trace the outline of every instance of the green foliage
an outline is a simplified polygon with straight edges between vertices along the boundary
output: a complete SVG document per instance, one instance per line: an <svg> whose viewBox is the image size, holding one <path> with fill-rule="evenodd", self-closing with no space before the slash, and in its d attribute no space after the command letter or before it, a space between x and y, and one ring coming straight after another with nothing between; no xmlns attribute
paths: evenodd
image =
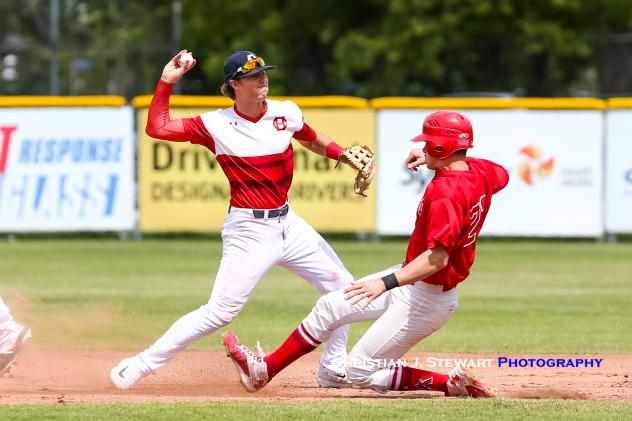
<svg viewBox="0 0 632 421"><path fill-rule="evenodd" d="M234 50L246 49L258 52L280 68L270 73L272 94L304 95L341 93L370 97L386 95L439 95L473 91L507 92L530 96L549 96L582 93L599 94L597 51L608 35L632 31L632 9L627 0L540 0L528 1L500 0L359 0L306 2L299 0L261 0L209 1L183 0L182 46L175 45L171 35L173 0L143 1L107 0L59 0L61 7L61 39L60 48L62 93L81 94L111 93L129 96L151 92L164 63L181 47L191 50L199 57L199 65L180 84L185 93L218 94L224 58ZM0 3L0 54L15 53L20 57L19 81L10 83L0 81L0 93L46 94L49 60L52 54L48 40L49 0L29 0ZM89 59L93 66L88 70L71 70L73 59Z"/></svg>

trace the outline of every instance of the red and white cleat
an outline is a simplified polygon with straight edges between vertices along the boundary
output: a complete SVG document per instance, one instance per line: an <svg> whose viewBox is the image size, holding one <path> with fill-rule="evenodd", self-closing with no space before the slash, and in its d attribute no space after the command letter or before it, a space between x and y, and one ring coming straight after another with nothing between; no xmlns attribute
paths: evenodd
<svg viewBox="0 0 632 421"><path fill-rule="evenodd" d="M249 392L254 392L264 387L269 381L267 366L262 356L258 356L248 348L241 344L239 340L234 333L228 331L223 334L224 344L228 355L231 359L238 371L242 383Z"/></svg>
<svg viewBox="0 0 632 421"><path fill-rule="evenodd" d="M458 366L449 373L447 385L448 392L447 392L446 396L451 396L458 397L467 396L475 398L492 398L497 396L496 390L483 384L469 367Z"/></svg>

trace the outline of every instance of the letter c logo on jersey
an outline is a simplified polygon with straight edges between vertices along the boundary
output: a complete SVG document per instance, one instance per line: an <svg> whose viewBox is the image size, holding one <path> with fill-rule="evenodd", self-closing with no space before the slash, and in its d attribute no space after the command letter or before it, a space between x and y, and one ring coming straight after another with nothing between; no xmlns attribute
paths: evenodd
<svg viewBox="0 0 632 421"><path fill-rule="evenodd" d="M275 117L273 121L273 125L277 131L282 131L286 129L287 127L287 121L286 117L282 116L280 117Z"/></svg>

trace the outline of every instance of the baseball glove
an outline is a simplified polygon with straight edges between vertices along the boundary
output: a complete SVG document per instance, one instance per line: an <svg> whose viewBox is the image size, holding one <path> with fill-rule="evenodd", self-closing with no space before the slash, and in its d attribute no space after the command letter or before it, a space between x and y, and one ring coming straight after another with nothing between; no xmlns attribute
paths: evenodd
<svg viewBox="0 0 632 421"><path fill-rule="evenodd" d="M365 191L368 189L375 175L375 165L373 152L366 146L360 146L356 145L346 149L342 153L340 158L344 157L348 163L356 169L358 173L355 179L354 188L355 193L366 197Z"/></svg>

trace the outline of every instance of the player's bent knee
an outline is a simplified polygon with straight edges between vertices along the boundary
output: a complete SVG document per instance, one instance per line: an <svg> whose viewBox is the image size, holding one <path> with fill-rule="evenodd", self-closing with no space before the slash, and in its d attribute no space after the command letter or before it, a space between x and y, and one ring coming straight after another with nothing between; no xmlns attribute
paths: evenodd
<svg viewBox="0 0 632 421"><path fill-rule="evenodd" d="M343 291L339 290L321 296L314 307L314 311L321 320L327 320L334 321L339 319L340 308L344 305L344 296Z"/></svg>

